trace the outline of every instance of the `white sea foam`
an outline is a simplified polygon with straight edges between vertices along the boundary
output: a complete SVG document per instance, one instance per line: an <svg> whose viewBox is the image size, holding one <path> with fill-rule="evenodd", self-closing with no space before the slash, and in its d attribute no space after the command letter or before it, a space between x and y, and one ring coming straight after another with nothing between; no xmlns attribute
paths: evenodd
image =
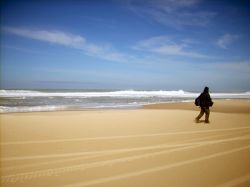
<svg viewBox="0 0 250 187"><path fill-rule="evenodd" d="M219 99L250 99L250 92L244 92L240 93L213 93L209 94L211 95L211 97Z"/></svg>
<svg viewBox="0 0 250 187"><path fill-rule="evenodd" d="M126 104L118 105L114 103L113 104L99 105L98 104L90 106L88 105L79 107L75 106L51 106L53 105L45 106L20 106L16 107L10 106L0 106L0 113L6 113L33 112L40 112L53 111L78 110L82 110L87 109L85 110L98 109L132 109L137 108L143 105L144 105L148 104L146 103Z"/></svg>
<svg viewBox="0 0 250 187"><path fill-rule="evenodd" d="M198 93L194 93L186 92L182 90L176 91L162 91L164 90L156 91L136 91L132 90L114 91L104 92L106 91L100 92L46 92L27 90L0 90L0 97L70 97L68 98L75 97L126 97L194 97L198 95Z"/></svg>
<svg viewBox="0 0 250 187"><path fill-rule="evenodd" d="M111 91L89 92L82 91L84 92L47 92L28 90L0 90L0 97L24 97L22 98L29 97L63 97L72 98L77 97L81 98L81 97L85 98L94 97L126 97L130 98L151 97L175 97L184 98L191 97L189 98L197 97L200 93L188 92L182 90L174 91L166 91L162 90L156 91L137 91L133 90ZM211 96L217 98L250 98L250 92L244 92L240 93L211 93Z"/></svg>
<svg viewBox="0 0 250 187"><path fill-rule="evenodd" d="M24 112L35 112L50 111L54 111L65 110L66 108L66 106L31 106L33 107L23 106L14 107L6 106L0 106L0 113L7 113Z"/></svg>

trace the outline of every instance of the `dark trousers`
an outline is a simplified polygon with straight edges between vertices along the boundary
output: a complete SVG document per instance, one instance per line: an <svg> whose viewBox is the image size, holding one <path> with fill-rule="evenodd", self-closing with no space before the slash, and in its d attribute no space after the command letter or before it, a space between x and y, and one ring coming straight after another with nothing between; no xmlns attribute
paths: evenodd
<svg viewBox="0 0 250 187"><path fill-rule="evenodd" d="M200 113L196 118L196 120L199 120L204 114L205 112L205 121L208 122L209 120L209 116L210 112L209 107L201 107L201 109Z"/></svg>

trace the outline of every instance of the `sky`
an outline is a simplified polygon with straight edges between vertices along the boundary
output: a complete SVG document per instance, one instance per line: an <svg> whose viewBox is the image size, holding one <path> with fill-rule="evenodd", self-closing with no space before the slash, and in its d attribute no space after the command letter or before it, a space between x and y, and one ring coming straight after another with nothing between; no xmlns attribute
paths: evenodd
<svg viewBox="0 0 250 187"><path fill-rule="evenodd" d="M211 91L228 92L239 92L250 91L250 1L244 0L113 0L2 0L0 5L1 10L0 73L0 89L123 89L146 90L175 90L198 91L203 90L204 86L209 86Z"/></svg>

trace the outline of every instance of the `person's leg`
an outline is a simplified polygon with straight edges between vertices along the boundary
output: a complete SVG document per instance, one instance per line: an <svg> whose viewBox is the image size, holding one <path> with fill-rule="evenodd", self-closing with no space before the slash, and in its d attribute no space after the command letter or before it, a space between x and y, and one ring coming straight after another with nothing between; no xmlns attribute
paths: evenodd
<svg viewBox="0 0 250 187"><path fill-rule="evenodd" d="M204 110L201 106L200 114L196 117L196 121L200 121L198 120L203 116L205 111Z"/></svg>
<svg viewBox="0 0 250 187"><path fill-rule="evenodd" d="M205 123L209 123L209 118L210 112L209 108L206 108L205 111Z"/></svg>

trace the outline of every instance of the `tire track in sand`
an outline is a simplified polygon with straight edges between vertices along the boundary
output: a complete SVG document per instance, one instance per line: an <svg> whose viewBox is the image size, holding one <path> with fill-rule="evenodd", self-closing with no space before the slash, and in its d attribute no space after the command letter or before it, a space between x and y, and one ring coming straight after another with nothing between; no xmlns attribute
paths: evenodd
<svg viewBox="0 0 250 187"><path fill-rule="evenodd" d="M213 144L229 142L241 140L249 140L250 136L244 136L246 137L241 137L229 138L220 140L206 141L190 144L189 146L168 150L156 152L143 154L143 155L132 156L128 157L109 160L96 162L96 163L87 164L83 164L72 166L60 168L49 169L32 172L28 172L11 175L3 176L1 178L1 183L9 183L24 182L25 180L29 180L40 177L47 176L57 176L60 174L67 172L71 172L79 170L83 170L110 165L132 161L139 159L156 156L173 152L185 150ZM226 153L227 154L232 152L224 151L224 152L218 153L203 157L186 161L183 161L162 167L158 167L151 169L145 170L138 172L133 172L128 174L110 177L102 179L95 180L91 182L82 184L80 185L90 185L95 184L102 183L106 181L111 181L130 177L131 176L136 176L144 174L174 167L181 165L185 165L185 164L199 161L208 159L209 158L218 157L215 155L220 155ZM233 149L238 151L250 148L250 145L239 148Z"/></svg>
<svg viewBox="0 0 250 187"><path fill-rule="evenodd" d="M99 153L87 156L82 156L71 158L62 159L53 161L42 162L30 164L27 164L19 166L11 166L7 168L4 168L4 171L6 171L18 169L22 169L35 167L45 165L53 164L57 163L61 163L65 162L70 161L82 160L96 158L111 155L122 153L123 152L109 152L105 153ZM213 135L200 138L193 138L188 140L188 142L193 143L195 142L193 141L199 141L203 140L216 138L219 137L229 136L243 133L247 133L250 132L249 129L248 131L240 132L236 132L228 134ZM135 152L141 151L139 150L135 150ZM157 146L155 149L159 149ZM125 153L128 151L124 151ZM167 145L165 144L164 144L162 145ZM179 145L177 144L176 144L174 145Z"/></svg>
<svg viewBox="0 0 250 187"><path fill-rule="evenodd" d="M218 186L219 187L230 187L237 186L245 182L246 182L250 181L250 173L249 173L245 175L229 181L223 184Z"/></svg>
<svg viewBox="0 0 250 187"><path fill-rule="evenodd" d="M118 175L109 177L102 178L90 181L82 182L69 185L65 185L64 187L73 187L84 186L88 186L105 183L114 181L142 175L157 172L173 168L190 164L218 157L223 156L241 151L248 149L250 149L250 145L246 146L245 146L229 150L228 151L224 151L217 153L205 156L198 158L188 160L175 163L162 166L148 169L140 171L127 173L127 174ZM250 179L248 177L244 178L243 177L243 181Z"/></svg>
<svg viewBox="0 0 250 187"><path fill-rule="evenodd" d="M43 140L25 141L21 141L5 142L1 142L0 144L1 146L8 145L15 145L30 144L34 144L53 143L66 142L85 141L104 140L121 139L128 138L132 138L149 137L160 136L184 134L185 134L206 133L211 132L230 131L246 129L250 129L250 127L249 127L245 126L247 127L229 128L217 129L205 130L187 131L181 131L164 133L152 134L144 134L134 135L120 136L116 136L98 137L83 138L65 139L47 140Z"/></svg>
<svg viewBox="0 0 250 187"><path fill-rule="evenodd" d="M156 146L147 146L149 147L136 148L132 148L115 150L111 150L107 151L108 150L100 151L93 151L85 152L87 151L81 152L72 153L54 154L41 155L29 156L18 156L3 158L0 159L2 161L6 161L21 160L36 159L55 158L59 158L77 156L88 156L88 155L104 153L108 152L112 153L119 152L123 152L138 150L142 150L151 149L155 147ZM227 131L227 130L231 131L232 130L236 130L249 129L250 127L246 127L242 128L237 128L223 129L225 130L220 129L219 132L222 131ZM171 148L171 147L175 147L175 145L167 145L163 144L165 145L160 145L157 147L162 148L161 146L165 146ZM190 144L183 144L185 143L178 145L180 146L185 146ZM218 132L217 130L212 130L208 132ZM186 131L182 132L178 132L178 134L181 133L186 133ZM194 131L197 132L199 131ZM203 132L205 131L200 131Z"/></svg>

